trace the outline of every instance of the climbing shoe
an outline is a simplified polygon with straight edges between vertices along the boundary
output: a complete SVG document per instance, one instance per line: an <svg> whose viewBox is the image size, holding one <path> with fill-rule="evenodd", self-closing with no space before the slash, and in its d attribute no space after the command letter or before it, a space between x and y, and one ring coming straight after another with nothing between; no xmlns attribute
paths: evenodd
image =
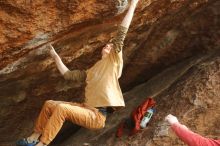
<svg viewBox="0 0 220 146"><path fill-rule="evenodd" d="M35 146L39 141L28 142L26 138L22 139L21 139L16 142L16 146Z"/></svg>

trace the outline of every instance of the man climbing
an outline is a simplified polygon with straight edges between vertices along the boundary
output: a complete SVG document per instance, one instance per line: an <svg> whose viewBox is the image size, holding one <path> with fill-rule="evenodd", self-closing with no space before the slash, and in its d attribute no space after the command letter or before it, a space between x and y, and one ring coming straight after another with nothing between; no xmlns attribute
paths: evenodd
<svg viewBox="0 0 220 146"><path fill-rule="evenodd" d="M170 114L167 116L166 116L165 120L169 122L167 123L170 123L172 129L175 133L183 142L189 146L220 146L220 139L218 140L211 139L203 137L200 135L195 133L190 130L184 125L180 124L177 118L174 116Z"/></svg>
<svg viewBox="0 0 220 146"><path fill-rule="evenodd" d="M85 90L85 102L82 104L70 102L56 101L50 100L46 101L43 107L37 120L35 125L33 134L26 139L19 140L16 145L23 146L44 146L49 144L55 137L61 128L65 120L68 120L76 124L89 129L99 129L105 127L106 113L106 107L121 107L125 106L123 97L118 81L122 73L123 61L122 56L122 52L123 42L125 38L126 34L131 22L137 4L139 0L131 0L131 3L127 13L119 27L118 30L117 36L108 43L102 50L102 59L97 62L96 64L86 71L76 70L71 71L65 66L60 58L51 45L50 46L50 54L55 61L58 69L65 79L78 81L82 82L86 81L87 84Z"/></svg>

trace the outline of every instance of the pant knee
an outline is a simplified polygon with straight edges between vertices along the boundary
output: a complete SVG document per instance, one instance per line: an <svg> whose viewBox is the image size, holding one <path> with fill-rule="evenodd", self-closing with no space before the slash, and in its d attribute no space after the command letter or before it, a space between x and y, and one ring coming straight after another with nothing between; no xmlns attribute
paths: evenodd
<svg viewBox="0 0 220 146"><path fill-rule="evenodd" d="M67 109L65 104L61 103L56 106L56 110L62 111L66 111L64 110Z"/></svg>
<svg viewBox="0 0 220 146"><path fill-rule="evenodd" d="M44 102L44 106L47 106L53 104L54 101L52 100L47 100Z"/></svg>
<svg viewBox="0 0 220 146"><path fill-rule="evenodd" d="M65 104L64 104L61 103L57 105L54 112L59 115L59 116L64 117L66 116L67 108Z"/></svg>
<svg viewBox="0 0 220 146"><path fill-rule="evenodd" d="M42 108L42 112L47 113L45 114L51 115L55 108L54 101L52 100L46 100L44 103L43 107Z"/></svg>

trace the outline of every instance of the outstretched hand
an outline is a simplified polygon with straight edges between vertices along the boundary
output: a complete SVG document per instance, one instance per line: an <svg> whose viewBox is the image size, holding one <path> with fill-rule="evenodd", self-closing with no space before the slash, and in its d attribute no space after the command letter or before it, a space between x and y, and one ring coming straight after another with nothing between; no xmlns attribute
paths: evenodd
<svg viewBox="0 0 220 146"><path fill-rule="evenodd" d="M55 50L51 44L49 44L49 48L50 48L49 52L51 57L54 58L58 55Z"/></svg>
<svg viewBox="0 0 220 146"><path fill-rule="evenodd" d="M178 121L177 117L174 116L170 114L165 117L165 122L166 120L169 124L173 125L172 124L178 123Z"/></svg>
<svg viewBox="0 0 220 146"><path fill-rule="evenodd" d="M131 5L136 5L139 1L140 0L131 0Z"/></svg>

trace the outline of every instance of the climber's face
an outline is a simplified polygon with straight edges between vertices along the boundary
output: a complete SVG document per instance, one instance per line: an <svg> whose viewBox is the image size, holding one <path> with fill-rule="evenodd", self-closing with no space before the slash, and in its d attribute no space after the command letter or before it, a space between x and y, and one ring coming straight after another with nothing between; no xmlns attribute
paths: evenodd
<svg viewBox="0 0 220 146"><path fill-rule="evenodd" d="M113 44L111 43L109 43L105 45L102 50L102 57L106 57L110 52L113 47Z"/></svg>

